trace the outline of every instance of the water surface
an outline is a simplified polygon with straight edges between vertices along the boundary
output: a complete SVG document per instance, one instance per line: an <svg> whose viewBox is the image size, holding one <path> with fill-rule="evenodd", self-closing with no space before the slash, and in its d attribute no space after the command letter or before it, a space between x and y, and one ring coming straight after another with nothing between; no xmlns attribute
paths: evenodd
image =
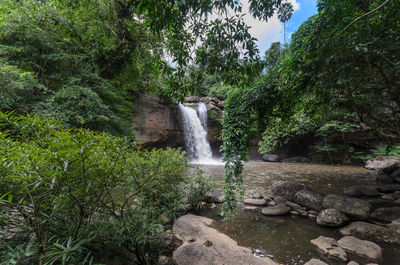
<svg viewBox="0 0 400 265"><path fill-rule="evenodd" d="M318 258L330 264L346 264L341 262L323 258L309 241L322 235L340 239L341 236L336 229L318 226L315 222L306 218L289 216L277 217L267 217L258 212L244 210L238 206L238 218L232 222L226 222L218 215L221 209L217 208L209 209L200 214L215 219L214 225L216 229L228 235L237 241L240 245L260 250L267 255L272 255L279 263L292 265L303 264L312 258ZM248 162L245 166L243 175L245 194L249 195L255 192L267 194L270 186L275 182L281 180L289 180L305 184L314 189L326 193L342 194L344 188L355 185L376 185L373 174L361 167L347 166L337 166L306 164L286 163ZM216 182L222 184L223 182L224 169L223 165L199 165L200 168ZM381 245L384 249L385 260L382 264L391 265L400 264L400 251L397 247L386 245ZM362 264L369 263L364 260L352 257L350 258Z"/></svg>

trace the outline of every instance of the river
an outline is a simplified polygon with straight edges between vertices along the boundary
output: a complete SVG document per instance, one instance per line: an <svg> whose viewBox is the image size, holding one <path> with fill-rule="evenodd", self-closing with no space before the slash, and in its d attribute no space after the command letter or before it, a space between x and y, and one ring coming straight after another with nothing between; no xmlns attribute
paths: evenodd
<svg viewBox="0 0 400 265"><path fill-rule="evenodd" d="M205 210L200 214L215 219L214 225L216 229L228 235L237 241L239 245L259 250L263 254L272 256L281 264L295 265L303 264L312 258L318 258L330 264L345 264L324 258L311 244L310 240L314 239L321 235L332 237L340 240L340 235L336 229L323 227L316 225L315 221L306 218L290 216L274 217L263 216L260 212L244 211L242 207L238 207L238 219L226 223L219 215L220 207L216 208ZM315 190L328 194L332 193L341 194L344 188L356 185L376 185L373 174L361 167L287 163L272 163L251 161L246 164L243 172L245 196L257 192L261 194L268 194L269 187L275 182L281 180L289 180L305 184ZM222 185L223 181L224 169L223 165L199 165L200 169L214 181ZM400 249L395 246L379 244L383 247L385 261L379 264L385 265L400 264ZM351 260L355 260L361 264L366 264L365 260L350 256Z"/></svg>

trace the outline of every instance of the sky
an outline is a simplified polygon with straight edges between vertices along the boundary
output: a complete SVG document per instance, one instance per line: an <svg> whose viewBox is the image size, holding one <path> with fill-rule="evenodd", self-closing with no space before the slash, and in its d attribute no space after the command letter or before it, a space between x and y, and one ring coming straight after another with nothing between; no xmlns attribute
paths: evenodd
<svg viewBox="0 0 400 265"><path fill-rule="evenodd" d="M260 51L260 55L264 56L265 52L270 46L272 42L280 41L283 45L284 33L283 24L279 22L278 18L276 14L266 22L260 21L253 18L248 12L249 4L247 0L242 0L243 5L244 9L243 10L246 14L245 18L245 22L251 27L250 32L254 37L258 39L257 45ZM317 0L287 0L292 4L294 8L294 12L290 20L286 24L286 39L289 43L291 39L291 34L295 32L301 24L307 20L310 17L317 13L316 4Z"/></svg>

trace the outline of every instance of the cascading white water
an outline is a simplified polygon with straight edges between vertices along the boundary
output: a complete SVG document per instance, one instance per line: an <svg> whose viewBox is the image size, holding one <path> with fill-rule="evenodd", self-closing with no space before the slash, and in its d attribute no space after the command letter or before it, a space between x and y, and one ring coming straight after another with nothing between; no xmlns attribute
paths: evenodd
<svg viewBox="0 0 400 265"><path fill-rule="evenodd" d="M207 108L205 104L203 102L199 102L198 105L198 115L202 125L205 131L207 132Z"/></svg>
<svg viewBox="0 0 400 265"><path fill-rule="evenodd" d="M204 125L207 121L207 110L205 109L205 114L204 111L203 106L200 106L201 104L205 106L202 102L199 106L199 117L197 114L196 110L192 108L183 106L182 104L179 104L179 108L183 119L184 130L184 134L186 149L188 155L193 161L191 162L208 164L211 163L217 163L213 160L211 148L207 139L207 132L200 119L201 116L205 120Z"/></svg>

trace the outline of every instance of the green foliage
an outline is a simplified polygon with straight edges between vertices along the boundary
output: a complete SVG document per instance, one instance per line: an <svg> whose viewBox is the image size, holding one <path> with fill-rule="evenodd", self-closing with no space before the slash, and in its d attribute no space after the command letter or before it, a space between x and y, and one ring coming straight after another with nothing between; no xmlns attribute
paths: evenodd
<svg viewBox="0 0 400 265"><path fill-rule="evenodd" d="M234 89L235 88L229 85L215 85L217 86L213 86L210 88L208 96L217 98L220 100L226 100L229 96L229 95L233 93Z"/></svg>
<svg viewBox="0 0 400 265"><path fill-rule="evenodd" d="M373 153L365 156L360 156L358 157L364 161L366 161L372 159L373 159L378 156L393 156L400 157L400 145L384 145L370 151Z"/></svg>
<svg viewBox="0 0 400 265"><path fill-rule="evenodd" d="M211 191L215 186L215 184L214 183L210 181L210 177L207 177L202 174L204 173L199 170L197 170L197 175L190 180L189 187L188 202L193 208L195 212L199 210L200 202L203 202L207 200L207 192Z"/></svg>
<svg viewBox="0 0 400 265"><path fill-rule="evenodd" d="M159 238L162 213L172 218L181 207L180 201L183 195L179 184L184 181L188 166L183 153L172 149L162 150L143 151L129 138L114 137L103 133L97 133L82 129L71 131L65 130L60 124L50 120L43 120L36 117L25 117L0 113L0 155L1 159L0 200L0 223L2 230L0 237L0 259L14 260L16 264L91 264L94 250L103 249L112 250L117 255L126 256L130 263L143 264L154 264L163 246Z"/></svg>

